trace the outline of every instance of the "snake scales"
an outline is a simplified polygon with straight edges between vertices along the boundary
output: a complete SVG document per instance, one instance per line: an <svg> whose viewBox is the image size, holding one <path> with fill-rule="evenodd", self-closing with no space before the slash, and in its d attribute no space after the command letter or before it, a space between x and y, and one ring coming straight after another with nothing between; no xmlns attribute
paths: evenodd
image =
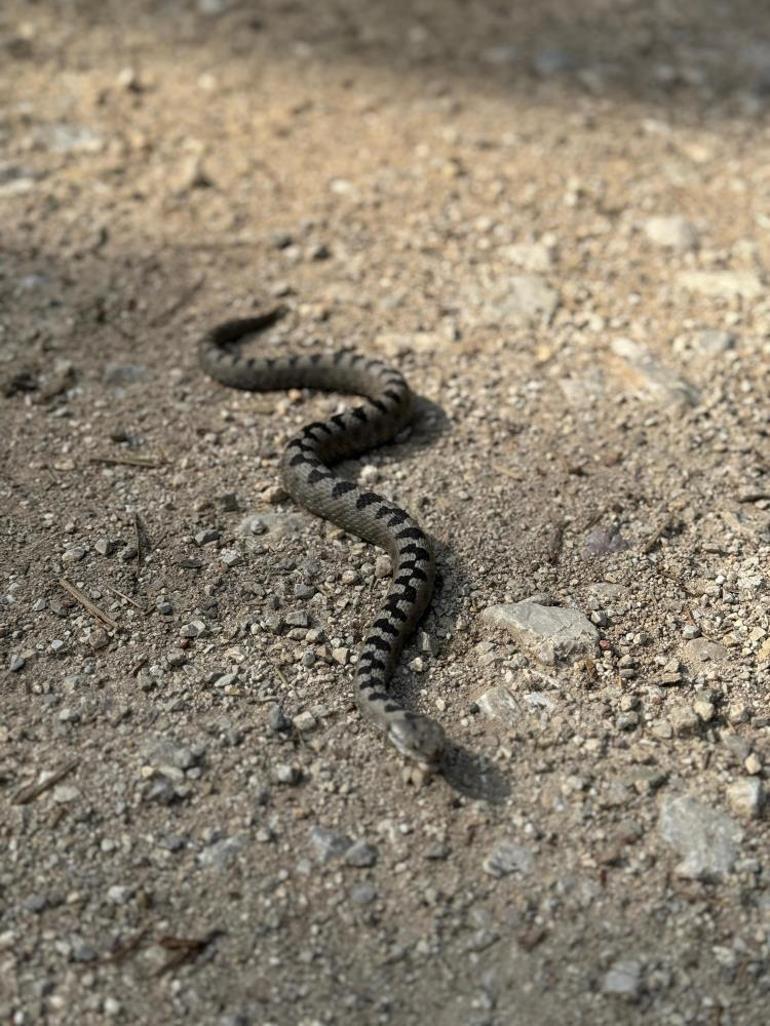
<svg viewBox="0 0 770 1026"><path fill-rule="evenodd" d="M355 691L360 711L384 732L401 753L428 767L437 764L444 749L443 728L427 717L404 709L387 688L403 646L431 599L435 567L430 542L419 526L406 512L380 496L334 474L328 465L385 443L412 419L413 396L403 376L376 358L368 358L351 350L245 357L231 349L245 337L271 325L283 314L280 308L256 317L227 321L207 333L199 344L199 359L204 370L220 383L234 388L263 391L309 388L358 394L366 398L365 404L335 415L326 421L310 423L288 442L282 458L282 482L294 500L312 512L390 553L394 573L389 593L365 639L356 664Z"/></svg>

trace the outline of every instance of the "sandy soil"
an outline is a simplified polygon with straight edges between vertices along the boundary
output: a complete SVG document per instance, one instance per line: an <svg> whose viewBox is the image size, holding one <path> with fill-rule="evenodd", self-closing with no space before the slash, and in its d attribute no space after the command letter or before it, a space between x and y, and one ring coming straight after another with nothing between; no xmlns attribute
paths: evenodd
<svg viewBox="0 0 770 1026"><path fill-rule="evenodd" d="M764 4L625 0L529 3L342 0L5 2L0 9L0 765L0 1021L9 1025L196 1022L205 1026L651 1024L749 1026L766 1022L770 969L770 834L763 798L770 757L770 444L768 439L770 200L770 16ZM265 345L351 345L389 357L422 396L410 437L344 467L409 508L436 540L441 587L394 683L403 700L440 720L452 741L445 774L420 784L354 711L349 684L357 646L387 583L379 553L293 507L276 486L280 446L303 423L335 411L344 396L235 394L206 379L196 366L195 339L214 322L273 304L279 296L291 312ZM589 634L572 652L489 621L488 608L523 601L577 613Z"/></svg>

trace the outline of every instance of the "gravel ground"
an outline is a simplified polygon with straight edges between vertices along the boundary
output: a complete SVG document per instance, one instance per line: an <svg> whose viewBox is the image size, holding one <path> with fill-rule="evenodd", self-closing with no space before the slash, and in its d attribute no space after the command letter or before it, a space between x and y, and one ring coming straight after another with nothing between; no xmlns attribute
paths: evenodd
<svg viewBox="0 0 770 1026"><path fill-rule="evenodd" d="M0 403L3 428L0 537L0 1021L9 1025L196 1022L205 1026L654 1024L744 1026L766 1023L770 972L770 829L763 798L770 759L770 461L769 428L770 18L766 4L616 0L530 4L342 1L4 2L0 15ZM276 483L281 444L303 423L335 411L344 396L238 394L211 383L196 367L194 340L217 320L263 308L278 297L291 308L265 345L353 345L391 358L422 396L410 436L343 468L411 510L435 539L441 578L436 598L394 681L405 701L441 721L452 741L444 776L417 780L355 713L349 684L357 646L388 581L382 554L292 506Z"/></svg>

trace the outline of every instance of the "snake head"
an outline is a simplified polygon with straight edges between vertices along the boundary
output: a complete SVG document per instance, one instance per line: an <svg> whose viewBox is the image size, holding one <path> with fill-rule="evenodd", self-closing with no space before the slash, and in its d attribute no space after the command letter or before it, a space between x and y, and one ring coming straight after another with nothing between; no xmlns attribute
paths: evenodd
<svg viewBox="0 0 770 1026"><path fill-rule="evenodd" d="M445 747L445 735L440 725L426 716L412 713L406 713L388 726L388 737L402 755L414 760L427 767L435 767L440 760Z"/></svg>

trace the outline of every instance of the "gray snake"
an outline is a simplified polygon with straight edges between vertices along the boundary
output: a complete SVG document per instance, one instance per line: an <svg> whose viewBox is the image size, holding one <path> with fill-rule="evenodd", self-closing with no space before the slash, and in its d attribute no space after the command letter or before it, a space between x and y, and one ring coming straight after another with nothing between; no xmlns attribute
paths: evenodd
<svg viewBox="0 0 770 1026"><path fill-rule="evenodd" d="M231 348L247 336L271 326L284 312L279 308L259 316L224 322L207 333L199 344L199 358L204 371L223 385L245 390L268 391L304 388L359 394L366 403L333 416L326 421L310 423L289 441L282 456L281 470L284 487L299 505L389 552L394 572L388 596L370 627L358 657L355 673L355 695L362 714L385 732L398 751L428 767L439 762L445 743L443 729L428 717L405 709L387 688L404 643L413 632L433 593L434 563L430 541L417 523L403 510L382 497L334 474L328 465L362 453L393 438L413 417L413 396L403 375L379 360L350 350L245 357Z"/></svg>

